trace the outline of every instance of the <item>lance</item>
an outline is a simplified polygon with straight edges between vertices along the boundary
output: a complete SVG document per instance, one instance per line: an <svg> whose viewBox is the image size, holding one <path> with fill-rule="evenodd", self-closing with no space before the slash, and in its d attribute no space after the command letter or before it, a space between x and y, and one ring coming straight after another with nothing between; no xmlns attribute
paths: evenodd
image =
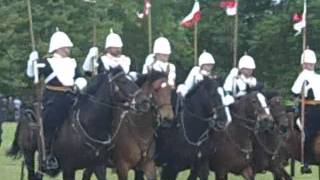
<svg viewBox="0 0 320 180"><path fill-rule="evenodd" d="M235 0L236 5L237 7L235 8L237 8L234 21L234 27L233 44L233 67L236 67L237 63L237 57L238 43L238 39L239 23L239 17L238 6L239 0Z"/></svg>
<svg viewBox="0 0 320 180"><path fill-rule="evenodd" d="M194 64L196 67L197 63L198 51L198 23L196 23L194 27Z"/></svg>
<svg viewBox="0 0 320 180"><path fill-rule="evenodd" d="M92 4L93 12L93 26L92 24L93 38L92 36L93 47L96 47L97 45L97 15L96 0L85 0L83 1L91 4ZM96 61L98 57L98 53L97 55L91 58L92 72L92 76L98 75L97 74Z"/></svg>
<svg viewBox="0 0 320 180"><path fill-rule="evenodd" d="M304 82L302 87L301 94L301 123L302 127L301 136L301 162L305 163L304 162L305 160L304 157L304 151L305 133L305 128L304 130L305 124L305 88L306 82ZM307 39L307 0L304 0L304 7L303 18L305 21L305 26L303 30L302 43L303 51L307 48L306 45L307 41L306 37ZM306 56L302 57L305 58L305 57ZM304 58L303 61L305 60Z"/></svg>
<svg viewBox="0 0 320 180"><path fill-rule="evenodd" d="M151 0L148 2L150 4L147 6L150 6L146 8L148 8L148 14L149 12L148 17L148 39L149 49L149 53L152 53L152 17L151 4Z"/></svg>
<svg viewBox="0 0 320 180"><path fill-rule="evenodd" d="M38 136L37 141L39 156L39 171L42 171L42 167L43 168L41 164L45 161L46 157L45 148L45 142L43 128L43 121L41 115L41 108L42 96L41 92L42 90L42 86L41 81L39 84L39 77L38 68L42 66L36 62L35 60L33 64L34 70L34 80L36 97L36 101L37 101L34 105L36 117L36 119L38 127ZM34 51L36 50L35 45L35 40L33 30L33 25L31 7L31 0L27 0L28 17L29 21L29 29L30 33L32 50Z"/></svg>

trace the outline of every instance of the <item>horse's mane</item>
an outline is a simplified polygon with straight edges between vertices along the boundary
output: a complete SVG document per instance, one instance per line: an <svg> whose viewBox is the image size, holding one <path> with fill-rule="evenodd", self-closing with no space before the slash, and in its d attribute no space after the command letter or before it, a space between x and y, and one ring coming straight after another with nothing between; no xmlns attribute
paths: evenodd
<svg viewBox="0 0 320 180"><path fill-rule="evenodd" d="M152 83L153 82L162 78L167 78L167 73L154 70L151 71L146 74L140 75L136 81L136 84L140 87L146 82L148 81Z"/></svg>
<svg viewBox="0 0 320 180"><path fill-rule="evenodd" d="M193 96L197 91L199 87L204 86L205 86L210 83L215 83L213 82L217 81L217 85L219 85L218 83L218 79L214 78L210 78L206 76L205 76L203 80L195 85L195 86L190 89L186 96L186 98L189 98Z"/></svg>
<svg viewBox="0 0 320 180"><path fill-rule="evenodd" d="M107 73L106 72L102 72L104 73L101 73L97 75L93 78L90 81L90 82L87 87L86 92L87 94L91 94L91 95L96 93L96 92L100 87L101 86L103 81L106 81L107 77Z"/></svg>
<svg viewBox="0 0 320 180"><path fill-rule="evenodd" d="M275 97L281 96L280 92L276 90L267 90L269 91L264 91L261 93L265 95L263 96L265 96L267 100L271 100L274 96Z"/></svg>
<svg viewBox="0 0 320 180"><path fill-rule="evenodd" d="M96 93L96 92L100 87L103 83L107 83L109 74L110 75L113 76L124 71L122 69L120 66L116 66L118 67L112 68L111 67L109 71L104 71L95 76L93 79L91 79L90 83L87 88L86 91L87 94L91 94L91 95Z"/></svg>

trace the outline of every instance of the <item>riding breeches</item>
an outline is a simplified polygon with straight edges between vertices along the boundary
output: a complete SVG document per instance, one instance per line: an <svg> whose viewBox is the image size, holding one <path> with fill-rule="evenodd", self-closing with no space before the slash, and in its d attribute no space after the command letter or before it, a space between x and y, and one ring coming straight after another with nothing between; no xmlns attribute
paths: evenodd
<svg viewBox="0 0 320 180"><path fill-rule="evenodd" d="M54 136L55 131L61 126L68 115L73 102L73 97L71 94L63 92L54 91L46 89L44 92L43 99L43 106L42 115L44 130L44 134L46 141L46 145L50 145L52 140Z"/></svg>

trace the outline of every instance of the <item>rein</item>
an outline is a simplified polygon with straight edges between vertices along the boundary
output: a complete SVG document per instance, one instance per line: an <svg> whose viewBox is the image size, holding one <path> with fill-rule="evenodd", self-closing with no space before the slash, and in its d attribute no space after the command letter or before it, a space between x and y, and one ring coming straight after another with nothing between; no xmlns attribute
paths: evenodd
<svg viewBox="0 0 320 180"><path fill-rule="evenodd" d="M283 144L285 140L285 136L283 135L280 137L281 141L279 142L274 150L270 150L262 141L260 137L258 132L255 132L255 137L259 145L262 147L263 151L272 156L272 159L274 159L278 153L278 152Z"/></svg>
<svg viewBox="0 0 320 180"><path fill-rule="evenodd" d="M121 118L117 128L115 132L112 136L108 135L108 139L106 140L101 140L91 136L82 125L80 121L80 110L78 107L77 110L74 110L72 121L72 126L76 131L80 133L80 135L86 139L90 144L96 144L104 146L110 145L113 141L118 133L119 130L123 120L123 114L121 114ZM119 109L126 108L132 109L134 104L135 97L137 96L140 91L138 90L134 93L133 100L127 105L128 104L105 102L100 101L97 97L94 96L89 94L85 94L85 96L89 98L87 99L96 105L111 108L115 108ZM125 73L122 72L117 74L108 80L109 83L112 84L114 80L125 74ZM128 111L123 111L126 112Z"/></svg>
<svg viewBox="0 0 320 180"><path fill-rule="evenodd" d="M198 139L198 140L199 141L195 142L189 139L185 126L184 119L184 111L185 113L184 109L180 114L181 118L180 118L182 126L183 133L184 137L188 144L192 145L193 146L199 147L203 144L202 143L206 141L209 137L210 128L207 128Z"/></svg>
<svg viewBox="0 0 320 180"><path fill-rule="evenodd" d="M253 148L251 148L253 147L249 148L245 149L247 148L242 148L241 145L236 142L232 137L227 127L225 131L227 136L227 137L236 147L240 152L245 154L246 155L246 159L249 159L250 157L250 153L254 152L253 151Z"/></svg>
<svg viewBox="0 0 320 180"><path fill-rule="evenodd" d="M257 122L254 120L247 118L242 117L239 115L235 113L231 112L232 117L234 117L242 121L244 121L244 123L235 123L238 125L254 133L255 132L255 128L250 126L251 125L246 124L248 123L252 123L255 126Z"/></svg>
<svg viewBox="0 0 320 180"><path fill-rule="evenodd" d="M188 110L184 112L186 112L190 115L197 119L198 119L205 122L215 121L217 118L216 119L215 114L216 113L212 112L213 114L212 116L207 118L203 117L200 117L202 116L196 114L191 111L191 107L190 109L187 105L183 106ZM214 108L214 110L226 107L222 105L223 106L220 106L216 108Z"/></svg>
<svg viewBox="0 0 320 180"><path fill-rule="evenodd" d="M119 131L121 126L124 119L124 118L128 112L129 111L124 111L121 115L120 121L119 122L115 131L112 135L113 136L108 135L108 139L106 140L100 140L94 137L90 136L83 126L82 125L80 121L80 109L78 109L74 114L74 118L72 118L76 121L74 121L73 126L81 135L91 143L98 144L104 146L109 145L113 142L117 135Z"/></svg>

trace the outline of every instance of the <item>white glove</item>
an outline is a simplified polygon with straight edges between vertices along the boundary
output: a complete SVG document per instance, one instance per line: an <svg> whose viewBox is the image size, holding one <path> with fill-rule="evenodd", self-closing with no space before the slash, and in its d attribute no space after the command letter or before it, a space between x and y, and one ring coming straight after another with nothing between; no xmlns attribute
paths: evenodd
<svg viewBox="0 0 320 180"><path fill-rule="evenodd" d="M39 59L39 55L37 51L32 51L34 52L31 52L29 56L29 60L34 61L38 60Z"/></svg>
<svg viewBox="0 0 320 180"><path fill-rule="evenodd" d="M128 73L129 78L133 81L136 81L138 78L138 73L133 71L132 71Z"/></svg>
<svg viewBox="0 0 320 180"><path fill-rule="evenodd" d="M34 63L39 59L39 55L37 51L34 51L30 53L27 66L27 75L30 77L34 77Z"/></svg>
<svg viewBox="0 0 320 180"><path fill-rule="evenodd" d="M196 74L195 77L195 81L198 82L202 81L204 79L202 74Z"/></svg>
<svg viewBox="0 0 320 180"><path fill-rule="evenodd" d="M171 86L174 90L175 86L175 80L171 78L167 80L169 81L168 82L169 86Z"/></svg>
<svg viewBox="0 0 320 180"><path fill-rule="evenodd" d="M181 85L178 85L176 92L178 94L179 94L184 97L187 93L187 90L184 84L179 84Z"/></svg>
<svg viewBox="0 0 320 180"><path fill-rule="evenodd" d="M95 67L95 68L97 67L97 63L96 60L98 56L98 49L97 47L93 47L91 48L90 48L89 52L86 57L85 61L83 65L83 70L86 71L92 72L94 70L91 68ZM93 65L94 62L94 67ZM92 60L93 59L95 60Z"/></svg>
<svg viewBox="0 0 320 180"><path fill-rule="evenodd" d="M247 83L249 86L250 87L255 87L257 85L257 81L256 78L249 78L247 82Z"/></svg>
<svg viewBox="0 0 320 180"><path fill-rule="evenodd" d="M205 76L209 76L210 74L211 73L205 70L201 70L200 73L201 74Z"/></svg>
<svg viewBox="0 0 320 180"><path fill-rule="evenodd" d="M235 101L234 97L230 95L226 95L223 99L224 99L223 102L224 105L227 106L228 106L234 103Z"/></svg>
<svg viewBox="0 0 320 180"><path fill-rule="evenodd" d="M81 78L77 78L75 81L75 85L80 91L84 89L87 85L87 82L85 78L79 77Z"/></svg>
<svg viewBox="0 0 320 180"><path fill-rule="evenodd" d="M91 57L97 57L98 55L98 48L97 47L94 47L90 48L88 55Z"/></svg>
<svg viewBox="0 0 320 180"><path fill-rule="evenodd" d="M238 76L239 70L237 68L233 68L230 72L229 75L233 77L234 77Z"/></svg>

